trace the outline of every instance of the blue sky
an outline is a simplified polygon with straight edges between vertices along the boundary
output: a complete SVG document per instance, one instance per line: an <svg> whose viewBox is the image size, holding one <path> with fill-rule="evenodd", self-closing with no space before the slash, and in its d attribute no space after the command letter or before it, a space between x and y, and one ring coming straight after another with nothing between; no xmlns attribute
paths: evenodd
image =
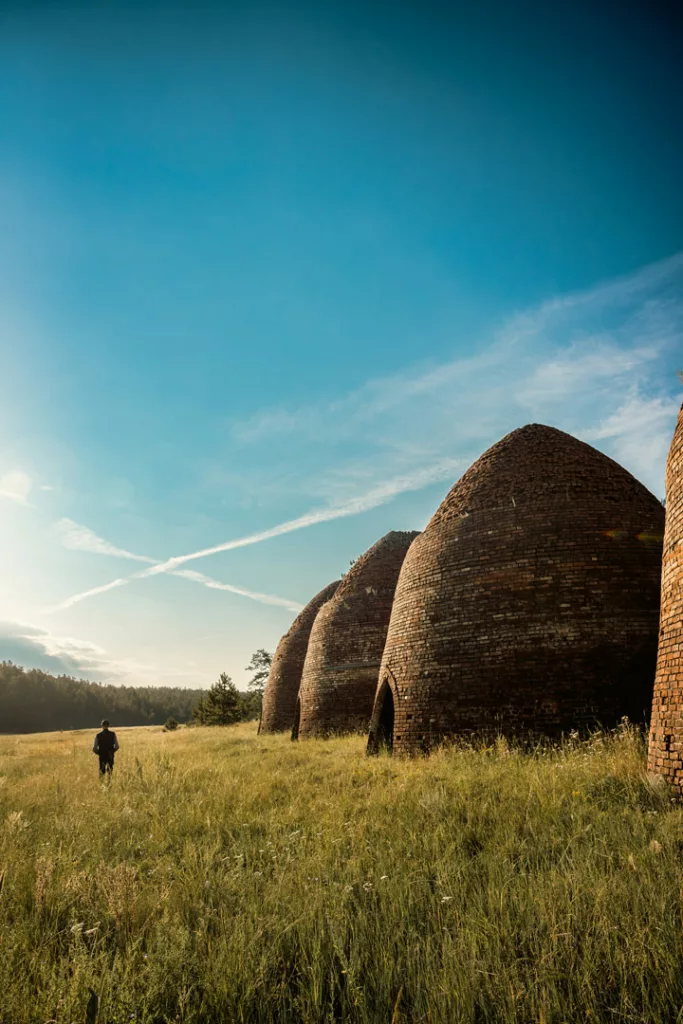
<svg viewBox="0 0 683 1024"><path fill-rule="evenodd" d="M683 365L683 177L680 27L664 5L588 5L371 5L327 5L167 6L4 4L0 16L0 330L0 657L113 681L205 686L225 669L244 686L244 667L257 646L273 649L297 609L389 529L420 529L468 463L507 431L532 420L557 425L598 446L662 497L664 460L682 393L674 372Z"/></svg>

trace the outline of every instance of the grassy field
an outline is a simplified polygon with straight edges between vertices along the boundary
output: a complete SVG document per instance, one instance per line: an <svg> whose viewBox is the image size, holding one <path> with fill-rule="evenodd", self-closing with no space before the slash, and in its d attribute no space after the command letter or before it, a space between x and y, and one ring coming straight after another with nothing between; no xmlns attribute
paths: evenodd
<svg viewBox="0 0 683 1024"><path fill-rule="evenodd" d="M0 738L0 1023L75 1024L95 1021L95 992L99 1022L387 1022L671 1022L683 1019L683 812L644 775L644 749L640 737L628 730L551 751L451 748L424 760L365 759L362 737L294 745L285 737L257 737L254 724L222 729L118 730L122 747L111 784L99 782L90 732Z"/></svg>

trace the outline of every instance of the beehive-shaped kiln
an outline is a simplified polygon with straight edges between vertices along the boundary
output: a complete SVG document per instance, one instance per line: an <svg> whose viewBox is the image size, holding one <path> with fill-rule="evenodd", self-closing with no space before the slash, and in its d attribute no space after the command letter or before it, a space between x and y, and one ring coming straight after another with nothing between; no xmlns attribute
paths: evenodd
<svg viewBox="0 0 683 1024"><path fill-rule="evenodd" d="M683 410L682 406L668 458L666 476L666 522L662 563L660 632L656 675L653 700L648 763L648 769L663 775L679 792L683 786Z"/></svg>
<svg viewBox="0 0 683 1024"><path fill-rule="evenodd" d="M455 485L406 557L397 587L371 722L369 751L384 743L403 753L428 749L443 738L470 734L551 735L600 723L612 726L623 714L642 720L650 706L655 667L664 509L658 500L626 470L591 447L552 427L530 425L513 431L483 454Z"/></svg>
<svg viewBox="0 0 683 1024"><path fill-rule="evenodd" d="M293 738L367 730L369 722L397 579L407 551L417 533L392 531L387 534L358 559L343 579L333 598L320 609L311 631L299 694Z"/></svg>
<svg viewBox="0 0 683 1024"><path fill-rule="evenodd" d="M275 653L264 692L259 733L266 733L291 730L294 722L297 697L310 635L315 619L322 605L331 599L340 584L340 580L335 580L317 594L298 615L287 632L282 636Z"/></svg>

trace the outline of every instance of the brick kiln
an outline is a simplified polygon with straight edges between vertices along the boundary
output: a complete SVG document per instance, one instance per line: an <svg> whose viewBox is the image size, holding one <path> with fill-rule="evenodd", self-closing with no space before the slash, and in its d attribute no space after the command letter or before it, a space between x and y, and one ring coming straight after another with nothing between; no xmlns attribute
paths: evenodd
<svg viewBox="0 0 683 1024"><path fill-rule="evenodd" d="M648 765L649 770L662 774L680 791L683 787L683 407L681 407L669 455L666 473L666 522L662 566L661 597L661 611L657 668L652 709Z"/></svg>
<svg viewBox="0 0 683 1024"><path fill-rule="evenodd" d="M335 580L317 594L297 616L287 633L282 636L275 653L264 692L259 733L266 733L291 730L294 722L297 697L311 630L316 617L322 605L332 598L341 581Z"/></svg>
<svg viewBox="0 0 683 1024"><path fill-rule="evenodd" d="M397 579L407 551L417 533L391 531L358 559L343 579L333 598L321 608L311 631L302 678L292 738L367 730L370 717Z"/></svg>
<svg viewBox="0 0 683 1024"><path fill-rule="evenodd" d="M484 453L455 485L407 555L398 582L371 721L369 752L384 743L403 753L429 748L444 738L472 734L549 735L597 724L613 725L623 715L642 720L651 702L656 655L664 510L658 500L621 466L586 444L555 428L530 424L512 432Z"/></svg>

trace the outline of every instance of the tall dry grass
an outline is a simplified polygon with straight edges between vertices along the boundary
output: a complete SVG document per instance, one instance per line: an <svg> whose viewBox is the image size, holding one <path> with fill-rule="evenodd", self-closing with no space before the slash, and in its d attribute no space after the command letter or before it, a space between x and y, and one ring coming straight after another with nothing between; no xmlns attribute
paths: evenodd
<svg viewBox="0 0 683 1024"><path fill-rule="evenodd" d="M427 760L364 759L362 737L292 745L286 737L256 737L254 725L163 733L157 729L119 730L121 748L112 784L100 783L88 733L0 737L0 1016L1 1024L81 1024L99 1005L99 1022L377 1022L648 1022L683 1021L683 812L645 778L643 741L633 730L527 753L506 747L444 749Z"/></svg>

